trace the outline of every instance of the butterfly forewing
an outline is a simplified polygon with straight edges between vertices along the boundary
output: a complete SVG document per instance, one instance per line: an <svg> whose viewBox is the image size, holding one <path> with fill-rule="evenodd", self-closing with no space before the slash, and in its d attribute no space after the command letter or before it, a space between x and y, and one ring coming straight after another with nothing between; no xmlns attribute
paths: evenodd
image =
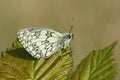
<svg viewBox="0 0 120 80"><path fill-rule="evenodd" d="M23 46L29 53L30 54L34 57L39 59L42 58L46 58L50 56L60 49L61 49L61 43L60 45L61 41L60 43L61 40L64 36L60 33L54 30L45 28L28 28L24 29L21 29L18 33L18 38L21 43Z"/></svg>

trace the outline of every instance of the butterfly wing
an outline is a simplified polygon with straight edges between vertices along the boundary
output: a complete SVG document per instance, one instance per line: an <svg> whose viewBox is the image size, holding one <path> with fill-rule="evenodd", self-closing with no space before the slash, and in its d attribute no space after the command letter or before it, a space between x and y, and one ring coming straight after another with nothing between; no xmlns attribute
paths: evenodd
<svg viewBox="0 0 120 80"><path fill-rule="evenodd" d="M36 58L40 59L41 58L46 58L50 56L57 51L60 47L59 42L58 42L60 37L62 37L64 36L60 33L54 30L45 28L28 28L24 29L21 29L18 33L18 38L21 43L26 50L33 56Z"/></svg>

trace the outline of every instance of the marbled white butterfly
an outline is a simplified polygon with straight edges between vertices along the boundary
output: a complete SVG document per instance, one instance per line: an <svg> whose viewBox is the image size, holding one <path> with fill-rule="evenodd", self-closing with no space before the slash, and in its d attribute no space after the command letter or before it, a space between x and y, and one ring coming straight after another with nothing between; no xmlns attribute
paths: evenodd
<svg viewBox="0 0 120 80"><path fill-rule="evenodd" d="M72 29L72 26L71 29L69 33L61 33L52 29L44 28L32 28L20 29L18 33L17 32L18 38L19 40L28 53L32 55L35 58L39 59L43 58L47 58L49 57L56 52L61 50L62 49L67 47L68 45L69 47L69 44L73 37L73 34L70 33Z"/></svg>

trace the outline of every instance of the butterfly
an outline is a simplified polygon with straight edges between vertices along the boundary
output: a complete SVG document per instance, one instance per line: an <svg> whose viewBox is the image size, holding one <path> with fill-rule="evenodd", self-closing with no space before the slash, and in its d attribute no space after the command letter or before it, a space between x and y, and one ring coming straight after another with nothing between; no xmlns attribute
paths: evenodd
<svg viewBox="0 0 120 80"><path fill-rule="evenodd" d="M54 54L55 52L60 51L63 49L64 49L69 46L70 42L73 38L73 34L71 33L70 33L72 29L72 26L70 32L68 33L61 33L55 30L46 28L38 27L32 27L34 28L30 28L20 29L17 34L18 38L18 39L21 43L27 52L32 55L32 57L39 59L43 58L47 58Z"/></svg>

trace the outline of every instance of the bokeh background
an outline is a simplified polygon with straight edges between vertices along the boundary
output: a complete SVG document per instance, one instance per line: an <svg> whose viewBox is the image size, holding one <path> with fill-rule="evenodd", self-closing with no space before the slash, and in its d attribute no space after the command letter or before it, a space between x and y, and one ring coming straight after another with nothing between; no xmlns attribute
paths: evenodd
<svg viewBox="0 0 120 80"><path fill-rule="evenodd" d="M70 25L74 25L72 32L74 34L74 38L72 42L71 41L71 46L73 51L74 65L74 69L76 68L75 67L83 58L87 56L87 54L93 50L106 47L114 41L119 40L119 43L114 50L114 54L118 64L117 65L117 72L116 79L114 80L119 80L120 78L120 0L0 0L0 51L4 51L7 48L11 47L12 42L14 42L17 36L16 34L17 32L20 28L33 27L46 27L58 30L61 32L68 32L70 29ZM74 22L72 19L74 16Z"/></svg>

